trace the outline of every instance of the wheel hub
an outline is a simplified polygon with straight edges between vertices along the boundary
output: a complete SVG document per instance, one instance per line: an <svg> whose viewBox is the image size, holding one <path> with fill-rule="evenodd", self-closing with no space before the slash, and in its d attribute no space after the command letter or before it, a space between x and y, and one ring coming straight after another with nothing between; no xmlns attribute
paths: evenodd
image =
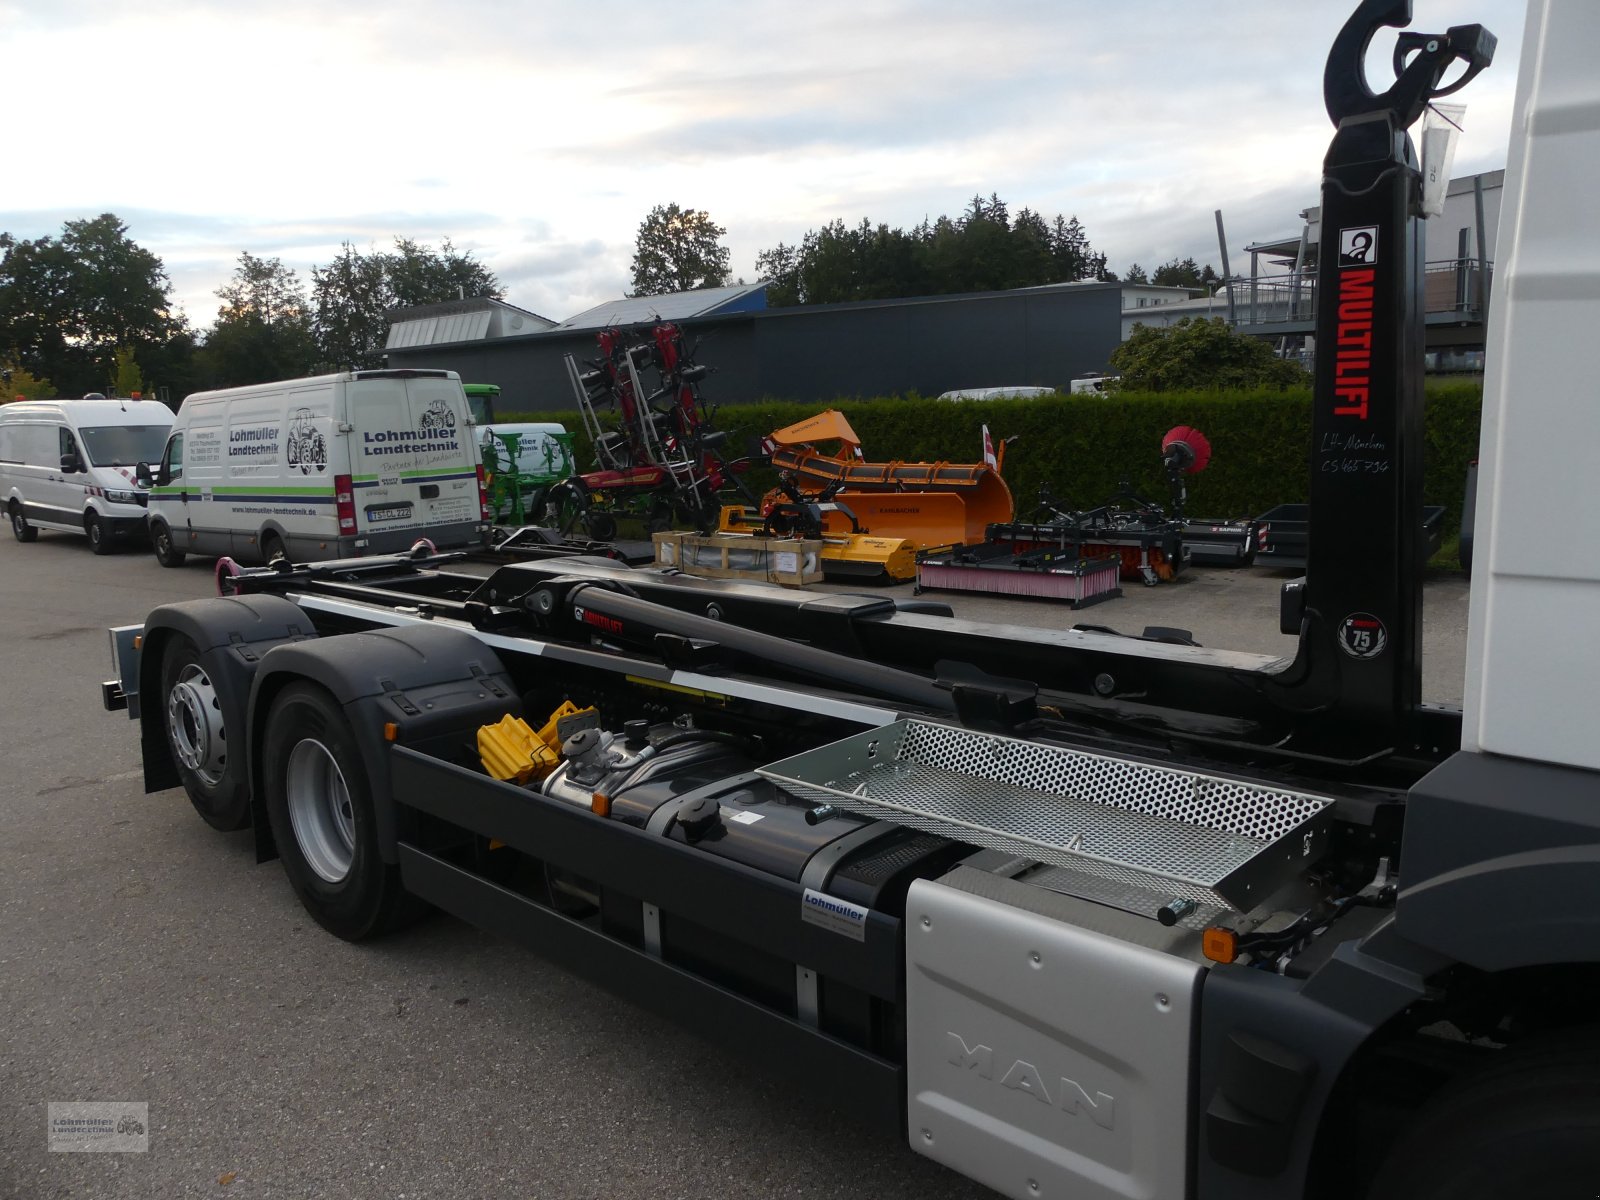
<svg viewBox="0 0 1600 1200"><path fill-rule="evenodd" d="M312 738L305 738L296 744L289 754L285 781L287 806L296 841L307 863L320 878L329 883L339 883L348 875L352 865L355 841L355 823L350 796L338 763L324 744Z"/></svg>
<svg viewBox="0 0 1600 1200"><path fill-rule="evenodd" d="M207 674L195 663L185 667L169 692L167 703L169 740L180 764L197 775L209 786L215 786L221 782L225 770L227 753L226 738L218 696Z"/></svg>

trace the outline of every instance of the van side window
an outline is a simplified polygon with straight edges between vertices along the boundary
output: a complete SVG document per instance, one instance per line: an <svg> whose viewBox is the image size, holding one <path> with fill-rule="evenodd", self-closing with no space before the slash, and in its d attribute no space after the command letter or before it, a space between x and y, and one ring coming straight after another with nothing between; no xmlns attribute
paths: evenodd
<svg viewBox="0 0 1600 1200"><path fill-rule="evenodd" d="M183 433L177 433L170 438L162 461L161 473L164 479L169 484L181 479L183 474Z"/></svg>
<svg viewBox="0 0 1600 1200"><path fill-rule="evenodd" d="M82 457L78 450L76 442L71 430L65 427L58 427L59 441L58 455L63 456L72 455L82 461Z"/></svg>

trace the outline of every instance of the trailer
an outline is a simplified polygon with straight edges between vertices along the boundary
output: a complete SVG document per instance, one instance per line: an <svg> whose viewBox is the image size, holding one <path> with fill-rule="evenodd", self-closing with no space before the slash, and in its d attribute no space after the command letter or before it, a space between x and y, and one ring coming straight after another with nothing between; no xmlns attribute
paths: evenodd
<svg viewBox="0 0 1600 1200"><path fill-rule="evenodd" d="M1334 42L1324 80L1335 135L1325 167L1308 574L1284 593L1298 646L1289 660L1200 647L1170 631L1036 630L959 621L933 602L807 593L661 572L585 555L502 563L427 553L239 572L217 599L164 606L112 635L119 676L103 685L104 705L138 718L147 791L180 786L217 829L252 829L259 859L277 858L310 916L337 937L373 938L439 907L700 1029L745 1062L1006 1196L1195 1198L1592 1196L1600 1179L1600 1031L1590 993L1600 971L1600 748L1584 726L1600 645L1582 634L1600 596L1600 559L1549 535L1557 491L1590 491L1586 363L1539 322L1575 329L1600 316L1600 217L1577 182L1600 179L1599 10L1579 0L1530 0L1491 341L1466 709L1452 712L1420 702L1420 173L1407 131L1431 99L1466 83L1493 59L1494 37L1477 25L1398 37L1395 84L1375 96L1362 63L1378 29L1409 24L1410 0L1364 0Z"/></svg>

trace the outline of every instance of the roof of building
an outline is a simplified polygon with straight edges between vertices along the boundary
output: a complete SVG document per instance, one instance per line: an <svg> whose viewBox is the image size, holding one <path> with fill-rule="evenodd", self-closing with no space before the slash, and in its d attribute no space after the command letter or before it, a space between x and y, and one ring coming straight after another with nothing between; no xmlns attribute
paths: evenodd
<svg viewBox="0 0 1600 1200"><path fill-rule="evenodd" d="M391 324L385 349L394 349L489 339L543 331L554 327L555 322L532 312L490 297L478 297L396 309L388 314Z"/></svg>
<svg viewBox="0 0 1600 1200"><path fill-rule="evenodd" d="M649 296L624 297L596 305L557 324L555 328L562 331L630 325L661 320L682 320L722 313L765 308L765 292L768 280L754 283Z"/></svg>

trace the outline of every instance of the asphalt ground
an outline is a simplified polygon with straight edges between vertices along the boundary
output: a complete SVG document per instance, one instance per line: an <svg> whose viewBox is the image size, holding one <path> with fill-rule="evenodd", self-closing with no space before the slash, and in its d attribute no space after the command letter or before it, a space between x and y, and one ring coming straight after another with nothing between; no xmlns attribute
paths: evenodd
<svg viewBox="0 0 1600 1200"><path fill-rule="evenodd" d="M106 626L138 622L156 604L211 594L209 562L165 571L144 551L95 558L82 538L44 532L34 545L0 544L0 1197L463 1197L974 1197L992 1194L835 1114L827 1095L797 1093L711 1041L682 1031L645 996L618 999L500 940L440 915L380 943L349 945L322 932L301 909L276 863L256 865L249 834L219 835L201 823L180 790L143 794L135 724L100 709L97 683L111 674ZM1101 623L1134 633L1147 624L1187 626L1207 645L1286 655L1291 641L1276 633L1278 572L1206 571L1082 611L1002 598L952 596L960 613L1022 624ZM141 1154L46 1152L48 1101L130 1100L149 1104L149 1151ZM1428 699L1460 700L1466 583L1441 576L1427 590Z"/></svg>

